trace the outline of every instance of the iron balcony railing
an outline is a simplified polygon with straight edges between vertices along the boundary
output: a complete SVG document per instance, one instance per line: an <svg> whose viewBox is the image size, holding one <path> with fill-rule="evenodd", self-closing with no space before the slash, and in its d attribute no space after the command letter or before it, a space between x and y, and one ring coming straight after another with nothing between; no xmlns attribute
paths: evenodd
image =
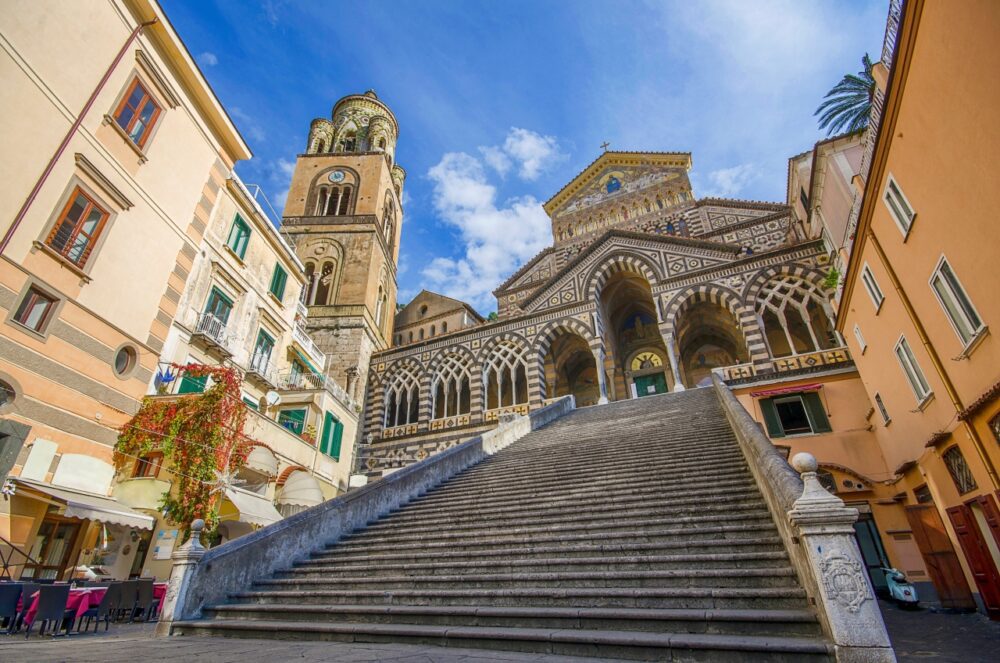
<svg viewBox="0 0 1000 663"><path fill-rule="evenodd" d="M300 390L317 390L324 389L343 404L350 406L356 405L353 400L337 382L328 376L316 374L308 372L287 372L277 375L275 384L279 390L295 391Z"/></svg>
<svg viewBox="0 0 1000 663"><path fill-rule="evenodd" d="M214 314L205 312L201 314L196 325L196 332L210 339L221 346L225 347L228 343L226 331L226 322L215 316Z"/></svg>
<svg viewBox="0 0 1000 663"><path fill-rule="evenodd" d="M271 384L277 384L277 378L272 369L271 364L271 358L270 353L264 353L258 352L253 355L249 364L248 371L259 376Z"/></svg>
<svg viewBox="0 0 1000 663"><path fill-rule="evenodd" d="M319 370L325 369L326 355L318 347L311 338L300 325L297 324L292 326L292 333L293 341L300 345L311 360L315 362Z"/></svg>

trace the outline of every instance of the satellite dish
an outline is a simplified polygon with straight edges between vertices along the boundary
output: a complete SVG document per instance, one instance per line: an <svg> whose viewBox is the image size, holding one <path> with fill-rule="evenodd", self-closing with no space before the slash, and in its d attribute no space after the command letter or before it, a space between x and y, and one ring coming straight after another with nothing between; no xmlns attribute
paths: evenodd
<svg viewBox="0 0 1000 663"><path fill-rule="evenodd" d="M265 399L269 407L272 407L276 405L281 401L281 397L278 392L273 390L269 390L265 395Z"/></svg>

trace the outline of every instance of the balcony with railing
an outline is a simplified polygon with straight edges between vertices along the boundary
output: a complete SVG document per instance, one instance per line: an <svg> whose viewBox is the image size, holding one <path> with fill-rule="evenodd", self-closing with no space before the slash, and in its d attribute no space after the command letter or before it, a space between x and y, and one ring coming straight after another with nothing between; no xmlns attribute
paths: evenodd
<svg viewBox="0 0 1000 663"><path fill-rule="evenodd" d="M336 399L348 407L356 405L353 400L337 382L328 376L309 372L298 372L294 371L278 374L276 382L278 390L288 391L312 391L325 390Z"/></svg>
<svg viewBox="0 0 1000 663"><path fill-rule="evenodd" d="M225 321L206 311L198 316L191 339L193 343L201 343L207 350L211 350L225 357L230 357L233 353L230 347L230 340Z"/></svg>
<svg viewBox="0 0 1000 663"><path fill-rule="evenodd" d="M317 370L321 370L325 368L326 362L326 355L318 347L301 325L297 324L292 326L292 340L313 364Z"/></svg>
<svg viewBox="0 0 1000 663"><path fill-rule="evenodd" d="M276 387L278 383L277 376L272 363L270 353L265 353L257 352L252 357L245 374L245 378L259 383L266 387L271 388Z"/></svg>

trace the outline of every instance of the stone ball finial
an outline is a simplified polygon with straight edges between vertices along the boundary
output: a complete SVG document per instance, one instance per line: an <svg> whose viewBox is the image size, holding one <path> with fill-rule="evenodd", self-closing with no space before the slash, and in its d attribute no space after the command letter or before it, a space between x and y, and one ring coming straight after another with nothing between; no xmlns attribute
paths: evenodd
<svg viewBox="0 0 1000 663"><path fill-rule="evenodd" d="M193 537L199 536L206 524L204 519L199 518L192 521L191 526L191 531Z"/></svg>
<svg viewBox="0 0 1000 663"><path fill-rule="evenodd" d="M818 464L815 458L812 454L805 452L799 452L791 459L791 464L794 469L801 474L808 472L814 472L818 469Z"/></svg>

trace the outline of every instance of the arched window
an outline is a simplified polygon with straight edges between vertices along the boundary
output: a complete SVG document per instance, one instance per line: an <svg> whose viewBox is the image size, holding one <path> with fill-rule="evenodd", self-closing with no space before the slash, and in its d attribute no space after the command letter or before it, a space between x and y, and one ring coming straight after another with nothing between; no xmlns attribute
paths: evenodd
<svg viewBox="0 0 1000 663"><path fill-rule="evenodd" d="M389 428L417 422L419 415L419 390L418 381L412 370L406 367L400 367L386 388L385 399L384 427Z"/></svg>
<svg viewBox="0 0 1000 663"><path fill-rule="evenodd" d="M386 201L383 213L383 231L385 240L390 254L393 252L395 235L395 211L393 201L390 199Z"/></svg>
<svg viewBox="0 0 1000 663"><path fill-rule="evenodd" d="M376 305L375 320L377 328L382 326L382 318L384 311L385 297L383 287L380 285L378 289Z"/></svg>
<svg viewBox="0 0 1000 663"><path fill-rule="evenodd" d="M433 397L432 408L433 418L437 419L469 413L471 409L470 375L468 365L461 356L452 354L445 359L434 378L432 384L432 391Z"/></svg>
<svg viewBox="0 0 1000 663"><path fill-rule="evenodd" d="M377 144L378 149L383 150L385 150L386 146L386 139L383 137L378 140L378 146Z"/></svg>
<svg viewBox="0 0 1000 663"><path fill-rule="evenodd" d="M325 143L322 139L317 143L316 152L317 153L323 153L325 150Z"/></svg>
<svg viewBox="0 0 1000 663"><path fill-rule="evenodd" d="M485 364L483 378L487 393L487 409L493 409L527 402L527 389L525 349L511 341L501 341L492 351Z"/></svg>
<svg viewBox="0 0 1000 663"><path fill-rule="evenodd" d="M311 305L325 305L329 304L333 288L333 284L335 268L335 262L327 261L322 266L320 275L314 286L312 300L308 303Z"/></svg>
<svg viewBox="0 0 1000 663"><path fill-rule="evenodd" d="M436 325L432 324L430 328L430 337L434 337L436 334Z"/></svg>
<svg viewBox="0 0 1000 663"><path fill-rule="evenodd" d="M301 292L301 302L307 305L311 305L316 283L315 264L311 262L306 262L304 268L306 279L306 283Z"/></svg>
<svg viewBox="0 0 1000 663"><path fill-rule="evenodd" d="M420 340L424 340L425 334L424 329L422 328L420 328L418 333L419 339Z"/></svg>
<svg viewBox="0 0 1000 663"><path fill-rule="evenodd" d="M810 283L795 276L787 275L774 278L763 287L757 297L757 312L760 317L768 344L774 357L778 357L822 350L834 347L836 340L830 320L825 296L819 285Z"/></svg>
<svg viewBox="0 0 1000 663"><path fill-rule="evenodd" d="M322 216L327 214L327 208L329 196L329 190L325 187L321 187L318 192L316 205L314 213L315 216Z"/></svg>
<svg viewBox="0 0 1000 663"><path fill-rule="evenodd" d="M352 189L349 187L343 187L336 214L339 215L345 215L349 214Z"/></svg>
<svg viewBox="0 0 1000 663"><path fill-rule="evenodd" d="M343 152L353 152L356 150L357 140L357 135L356 130L352 129L346 132L341 140L338 151Z"/></svg>
<svg viewBox="0 0 1000 663"><path fill-rule="evenodd" d="M408 332L408 342L411 343L413 342L414 338L413 332L412 330Z"/></svg>
<svg viewBox="0 0 1000 663"><path fill-rule="evenodd" d="M447 333L447 322L445 321L443 322L442 323L442 334Z"/></svg>
<svg viewBox="0 0 1000 663"><path fill-rule="evenodd" d="M656 200L656 204L658 208L662 210L664 208L664 204L662 198L658 195L657 194Z"/></svg>

